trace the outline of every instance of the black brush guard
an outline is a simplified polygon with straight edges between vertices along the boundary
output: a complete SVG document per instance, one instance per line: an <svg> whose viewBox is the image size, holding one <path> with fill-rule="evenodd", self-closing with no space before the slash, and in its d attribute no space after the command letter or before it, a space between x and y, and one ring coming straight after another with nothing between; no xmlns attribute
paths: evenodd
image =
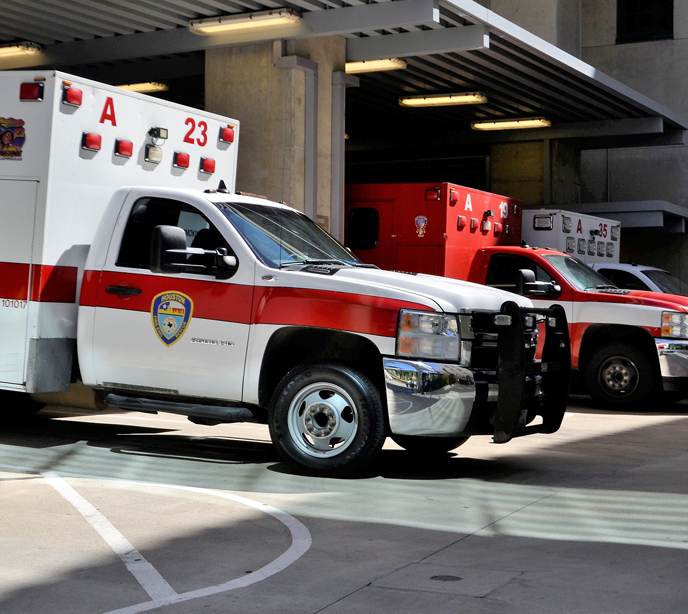
<svg viewBox="0 0 688 614"><path fill-rule="evenodd" d="M571 365L570 341L566 313L561 305L552 305L549 309L521 308L515 302L509 301L502 305L500 313L511 317L511 325L489 327L498 334L497 351L497 379L499 390L496 410L492 419L495 443L506 443L514 437L537 433L553 433L559 429L567 406ZM528 357L525 339L524 316L545 316L545 340L541 361L534 361ZM542 419L542 423L527 425L538 414ZM548 318L554 318L557 323L553 326L549 325Z"/></svg>

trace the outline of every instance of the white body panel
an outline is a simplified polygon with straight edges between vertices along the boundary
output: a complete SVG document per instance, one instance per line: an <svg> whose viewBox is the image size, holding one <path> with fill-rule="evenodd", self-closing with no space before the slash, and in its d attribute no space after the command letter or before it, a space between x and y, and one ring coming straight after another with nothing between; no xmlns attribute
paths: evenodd
<svg viewBox="0 0 688 614"><path fill-rule="evenodd" d="M620 246L620 223L614 220L569 211L549 209L523 209L522 237L531 247L552 248L575 257L589 264L596 262L618 262ZM551 219L551 228L536 229L536 225L546 226L545 222Z"/></svg>
<svg viewBox="0 0 688 614"><path fill-rule="evenodd" d="M0 186L3 190L0 205L0 295L8 293L8 263L30 265L31 279L26 291L19 297L13 277L14 296L3 298L28 301L27 307L15 308L13 303L0 303L0 387L6 382L25 385L29 356L26 349L32 341L76 338L78 300L84 264L99 223L115 190L124 185L164 185L173 189L196 188L217 188L221 180L231 192L235 186L239 125L235 120L54 71L16 71L0 73L0 133L8 133L11 141L0 148ZM42 100L20 100L20 86L40 79L43 83ZM94 152L81 147L84 132L100 136L100 149ZM81 91L81 105L73 106L62 101L66 86ZM132 142L131 157L115 155L116 139ZM158 164L146 159L147 144L159 147L162 158ZM188 169L174 166L174 152L189 154ZM223 142L218 138L221 128L234 127L234 143ZM216 161L214 173L200 172L202 157ZM167 129L167 139L154 139L148 132L157 127ZM68 288L62 283L66 275Z"/></svg>

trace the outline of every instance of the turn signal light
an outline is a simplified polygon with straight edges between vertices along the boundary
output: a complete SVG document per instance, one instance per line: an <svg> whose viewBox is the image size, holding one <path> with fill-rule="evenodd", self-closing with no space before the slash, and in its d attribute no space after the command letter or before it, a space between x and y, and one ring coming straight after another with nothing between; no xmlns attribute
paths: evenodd
<svg viewBox="0 0 688 614"><path fill-rule="evenodd" d="M177 168L185 168L183 169L189 168L190 161L190 157L188 153L180 152L175 150L174 155L173 165Z"/></svg>
<svg viewBox="0 0 688 614"><path fill-rule="evenodd" d="M20 100L25 101L31 100L42 101L44 92L44 82L28 82L20 84Z"/></svg>
<svg viewBox="0 0 688 614"><path fill-rule="evenodd" d="M63 90L62 100L63 104L78 107L82 105L83 94L82 90L69 86L65 86Z"/></svg>
<svg viewBox="0 0 688 614"><path fill-rule="evenodd" d="M216 164L215 160L211 158L202 157L200 165L200 172L207 174L211 174L215 172L215 168Z"/></svg>
<svg viewBox="0 0 688 614"><path fill-rule="evenodd" d="M82 135L82 139L81 148L85 150L92 151L100 151L102 144L102 139L101 135L93 133L85 132Z"/></svg>
<svg viewBox="0 0 688 614"><path fill-rule="evenodd" d="M115 144L115 149L114 154L119 157L132 157L133 153L133 142L128 140L116 139Z"/></svg>
<svg viewBox="0 0 688 614"><path fill-rule="evenodd" d="M219 141L227 143L233 143L235 138L235 133L234 126L220 127Z"/></svg>

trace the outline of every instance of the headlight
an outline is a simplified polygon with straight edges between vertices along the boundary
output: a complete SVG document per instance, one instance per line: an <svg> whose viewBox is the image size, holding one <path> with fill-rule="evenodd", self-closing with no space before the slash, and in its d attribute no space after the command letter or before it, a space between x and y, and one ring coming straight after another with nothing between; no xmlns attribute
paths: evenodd
<svg viewBox="0 0 688 614"><path fill-rule="evenodd" d="M661 329L663 337L688 338L688 313L672 312L662 312L662 324Z"/></svg>
<svg viewBox="0 0 688 614"><path fill-rule="evenodd" d="M458 361L459 355L460 335L456 316L427 312L401 310L397 338L397 354L401 356L443 360Z"/></svg>

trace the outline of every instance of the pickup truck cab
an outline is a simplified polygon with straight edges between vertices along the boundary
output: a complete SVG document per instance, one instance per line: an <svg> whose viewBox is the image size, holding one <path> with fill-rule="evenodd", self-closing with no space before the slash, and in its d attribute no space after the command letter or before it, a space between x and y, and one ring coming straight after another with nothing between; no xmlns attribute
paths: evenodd
<svg viewBox="0 0 688 614"><path fill-rule="evenodd" d="M388 434L408 448L437 451L455 448L472 435L489 434L502 444L517 435L557 430L565 410L568 378L568 337L562 309L534 310L530 300L496 289L437 277L387 272L364 264L302 214L286 206L250 196L219 191L193 192L146 187L117 190L98 227L85 267L78 312L78 354L83 382L101 393L109 404L126 409L181 412L196 422L209 424L245 420L268 423L273 441L284 459L305 472L333 475L346 475L370 463ZM544 363L534 360L539 320L548 325Z"/></svg>

